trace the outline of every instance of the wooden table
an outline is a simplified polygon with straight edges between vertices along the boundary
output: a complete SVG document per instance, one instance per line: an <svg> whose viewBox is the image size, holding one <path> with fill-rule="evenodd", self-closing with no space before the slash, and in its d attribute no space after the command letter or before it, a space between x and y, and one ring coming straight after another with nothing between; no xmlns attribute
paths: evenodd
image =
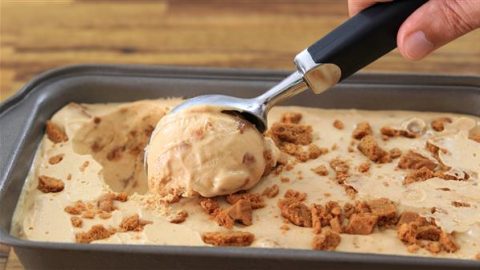
<svg viewBox="0 0 480 270"><path fill-rule="evenodd" d="M0 100L7 98L34 76L48 69L69 64L92 63L124 63L255 68L293 69L292 60L295 54L328 32L347 18L346 1L332 0L317 1L309 0L174 0L170 1L126 0L108 1L78 0L0 0ZM410 62L402 59L398 52L394 51L368 67L365 71L464 74L480 75L480 32L478 30L442 48L421 62ZM12 253L7 264L6 247L0 247L0 269L22 269Z"/></svg>

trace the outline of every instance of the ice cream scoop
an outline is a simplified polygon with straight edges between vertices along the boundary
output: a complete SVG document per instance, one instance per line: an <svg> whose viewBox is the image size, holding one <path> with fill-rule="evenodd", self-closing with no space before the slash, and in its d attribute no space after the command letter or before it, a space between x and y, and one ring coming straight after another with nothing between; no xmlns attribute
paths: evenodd
<svg viewBox="0 0 480 270"><path fill-rule="evenodd" d="M269 145L261 135L267 128L267 113L274 105L310 88L317 94L323 92L396 47L396 36L399 28L403 21L427 0L404 0L374 5L353 17L317 42L297 55L294 61L298 69L262 95L249 99L244 99L221 95L210 95L191 98L173 109L157 126L145 153L150 192L161 194L173 190L187 197L197 194L208 197L226 194L248 189L257 183L266 169L273 164L265 158L271 154L264 154ZM247 120L256 127L243 132L238 131L238 119ZM201 135L196 139L197 129ZM194 108L205 108L200 110Z"/></svg>
<svg viewBox="0 0 480 270"><path fill-rule="evenodd" d="M192 98L175 108L172 113L186 109L192 106L205 105L218 106L229 110L238 112L255 125L260 132L265 132L267 125L267 113L274 105L304 91L309 88L318 94L323 92L387 53L396 47L396 36L401 25L411 13L428 0L403 0L377 4L366 9L348 20L321 39L297 55L294 60L297 70L278 84L260 96L249 99L244 99L221 95L208 95Z"/></svg>
<svg viewBox="0 0 480 270"><path fill-rule="evenodd" d="M148 154L146 158L149 190L153 193L164 195L171 193L179 194L185 197L200 195L204 197L209 197L228 194L252 188L261 178L265 171L275 164L278 156L278 151L270 139L265 137L249 122L238 116L222 113L220 107L202 106L195 106L174 114L170 114L161 119L157 125L146 150Z"/></svg>

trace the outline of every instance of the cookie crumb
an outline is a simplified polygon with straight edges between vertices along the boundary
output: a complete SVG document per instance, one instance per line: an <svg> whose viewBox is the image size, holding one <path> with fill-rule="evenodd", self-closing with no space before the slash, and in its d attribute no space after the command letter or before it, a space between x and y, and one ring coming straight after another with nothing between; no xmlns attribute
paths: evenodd
<svg viewBox="0 0 480 270"><path fill-rule="evenodd" d="M268 198L273 198L277 196L279 192L279 186L276 184L273 185L264 189L264 192L263 190L262 195L267 197Z"/></svg>
<svg viewBox="0 0 480 270"><path fill-rule="evenodd" d="M424 156L411 150L406 153L407 154L402 155L399 161L398 166L399 168L404 169L413 169L417 170L423 168L421 167L425 167L431 170L434 170L436 166L437 166L435 162Z"/></svg>
<svg viewBox="0 0 480 270"><path fill-rule="evenodd" d="M350 234L354 234L367 235L372 233L374 229L377 222L378 218L377 216L370 213L355 213L350 217L348 225L346 226L344 232Z"/></svg>
<svg viewBox="0 0 480 270"><path fill-rule="evenodd" d="M256 193L238 192L236 193L227 195L225 199L228 203L232 205L234 204L241 199L245 199L251 203L252 210L253 209L263 208L265 205L264 201L261 195Z"/></svg>
<svg viewBox="0 0 480 270"><path fill-rule="evenodd" d="M55 178L43 175L42 175L38 177L38 184L37 189L43 192L44 193L54 193L63 191L64 187L64 183L62 180Z"/></svg>
<svg viewBox="0 0 480 270"><path fill-rule="evenodd" d="M217 201L213 199L209 198L204 198L200 200L200 205L204 211L208 214L213 216L217 214L220 210L220 207Z"/></svg>
<svg viewBox="0 0 480 270"><path fill-rule="evenodd" d="M313 138L312 131L312 127L308 125L297 124L285 123L274 123L270 129L270 133L276 142L285 142L302 145L308 145L312 142Z"/></svg>
<svg viewBox="0 0 480 270"><path fill-rule="evenodd" d="M369 171L370 169L370 163L368 162L363 162L365 163L361 163L358 167L358 171L361 173L365 173Z"/></svg>
<svg viewBox="0 0 480 270"><path fill-rule="evenodd" d="M445 126L445 124L450 123L452 123L452 119L448 117L441 117L434 119L431 123L431 125L432 129L438 132L440 132L444 130Z"/></svg>
<svg viewBox="0 0 480 270"><path fill-rule="evenodd" d="M396 205L390 200L386 198L378 198L380 199L371 200L367 202L367 206L368 205L372 214L378 217L377 224L379 226L391 226L395 225L398 219L397 216L397 212Z"/></svg>
<svg viewBox="0 0 480 270"><path fill-rule="evenodd" d="M116 232L116 230L112 228L110 229L105 228L103 225L94 225L86 232L81 232L76 234L75 237L77 243L91 243L92 241L104 239L108 238Z"/></svg>
<svg viewBox="0 0 480 270"><path fill-rule="evenodd" d="M287 112L282 115L281 122L284 123L297 124L301 121L302 117L302 114L297 112Z"/></svg>
<svg viewBox="0 0 480 270"><path fill-rule="evenodd" d="M421 169L418 169L411 172L405 177L403 183L404 185L409 184L416 182L419 182L427 180L432 178L435 177L435 173L433 171L426 167L422 167Z"/></svg>
<svg viewBox="0 0 480 270"><path fill-rule="evenodd" d="M54 165L59 163L63 160L64 156L64 154L59 154L54 156L53 156L48 159L49 164Z"/></svg>
<svg viewBox="0 0 480 270"><path fill-rule="evenodd" d="M286 177L281 177L280 180L282 183L289 183L290 182L290 178Z"/></svg>
<svg viewBox="0 0 480 270"><path fill-rule="evenodd" d="M288 198L279 200L278 205L281 211L282 216L288 220L293 224L302 227L312 227L312 221L311 212L309 208L303 203L295 199L291 198Z"/></svg>
<svg viewBox="0 0 480 270"><path fill-rule="evenodd" d="M57 143L64 142L68 141L68 137L64 131L63 129L62 129L56 124L49 120L49 121L46 122L46 132L48 139L52 141L53 143Z"/></svg>
<svg viewBox="0 0 480 270"><path fill-rule="evenodd" d="M352 137L355 139L359 140L368 135L372 135L373 133L373 132L369 123L367 122L362 122L358 123L352 134Z"/></svg>
<svg viewBox="0 0 480 270"><path fill-rule="evenodd" d="M470 207L471 205L469 203L457 201L452 201L453 202L451 204L455 207Z"/></svg>
<svg viewBox="0 0 480 270"><path fill-rule="evenodd" d="M84 203L83 202L79 200L80 201L76 201L73 205L69 206L66 206L64 209L64 211L72 215L78 215L82 213L82 212L86 210L86 207Z"/></svg>
<svg viewBox="0 0 480 270"><path fill-rule="evenodd" d="M227 231L223 232L207 232L202 234L202 239L204 243L209 244L216 246L250 246L255 238L254 234L249 232L235 231Z"/></svg>
<svg viewBox="0 0 480 270"><path fill-rule="evenodd" d="M326 166L324 165L320 165L316 167L311 169L314 172L318 175L321 176L327 176L328 174L328 170Z"/></svg>
<svg viewBox="0 0 480 270"><path fill-rule="evenodd" d="M188 212L185 211L185 210L181 210L177 212L173 218L169 219L169 221L170 223L179 224L184 222L188 216Z"/></svg>
<svg viewBox="0 0 480 270"><path fill-rule="evenodd" d="M134 215L128 217L124 217L119 225L120 231L125 232L130 231L134 231L138 232L143 230L144 226L152 223L151 221L145 220L140 219L139 215L138 214L134 214Z"/></svg>
<svg viewBox="0 0 480 270"><path fill-rule="evenodd" d="M83 223L82 219L76 216L74 216L70 218L71 223L73 227L77 227L78 228L82 227Z"/></svg>
<svg viewBox="0 0 480 270"><path fill-rule="evenodd" d="M338 245L340 244L341 240L341 238L339 234L331 231L329 230L324 230L313 238L312 248L315 250L335 250Z"/></svg>
<svg viewBox="0 0 480 270"><path fill-rule="evenodd" d="M344 123L341 121L337 119L335 121L334 119L333 125L336 129L341 130L345 129L344 128Z"/></svg>
<svg viewBox="0 0 480 270"><path fill-rule="evenodd" d="M373 162L380 163L386 163L391 161L391 159L388 153L379 146L372 135L365 135L361 140L357 147L357 149Z"/></svg>
<svg viewBox="0 0 480 270"><path fill-rule="evenodd" d="M307 195L305 192L301 192L290 189L289 190L288 189L284 195L285 198L289 199L293 199L299 201L304 201L306 199Z"/></svg>

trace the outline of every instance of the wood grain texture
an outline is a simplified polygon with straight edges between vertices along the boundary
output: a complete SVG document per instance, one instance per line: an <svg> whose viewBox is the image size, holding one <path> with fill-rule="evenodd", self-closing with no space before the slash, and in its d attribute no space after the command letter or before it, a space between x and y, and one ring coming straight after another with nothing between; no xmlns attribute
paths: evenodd
<svg viewBox="0 0 480 270"><path fill-rule="evenodd" d="M1 0L0 94L3 100L35 75L50 68L69 64L92 63L126 63L255 68L291 69L293 56L347 18L346 1L332 0L317 1L307 0L238 0L234 1L220 0L131 1L55 0L48 1L32 0ZM480 74L480 34L478 30L446 46L421 62L407 62L395 51L368 67L367 71L404 72L426 72L460 74Z"/></svg>
<svg viewBox="0 0 480 270"><path fill-rule="evenodd" d="M174 0L170 1L134 0L99 1L89 0L0 0L0 101L11 95L34 76L48 69L65 65L87 63L154 64L224 67L293 69L292 60L295 54L331 30L347 18L346 1L334 0L313 1L315 0ZM480 75L480 31L477 30L440 49L432 55L420 62L410 62L403 59L396 50L367 67L365 71L442 73ZM22 269L15 256L11 256L7 264L7 269ZM5 267L5 259L0 256L0 270Z"/></svg>

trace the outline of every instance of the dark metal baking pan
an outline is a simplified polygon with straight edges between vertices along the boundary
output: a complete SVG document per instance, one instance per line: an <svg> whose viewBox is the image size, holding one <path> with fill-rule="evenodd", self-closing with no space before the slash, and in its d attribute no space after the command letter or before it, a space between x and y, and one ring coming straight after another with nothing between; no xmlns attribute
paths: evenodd
<svg viewBox="0 0 480 270"><path fill-rule="evenodd" d="M9 234L13 212L36 150L43 134L45 121L56 111L69 102L96 103L101 102L120 102L174 96L190 97L208 93L220 93L244 97L251 97L267 89L285 76L288 72L169 67L123 66L100 66L90 65L68 67L49 71L31 81L14 96L0 105L0 242L13 246L23 265L30 269L135 269L143 268L184 269L277 269L298 268L347 269L364 267L370 269L404 269L410 267L430 269L451 268L461 269L472 268L480 269L480 262L471 260L442 259L417 257L285 249L234 248L127 245L83 245L67 243L36 242L19 239ZM316 96L311 93L304 93L290 100L285 104L327 108L352 108L378 110L408 110L450 112L480 115L480 77L465 77L422 75L361 74L356 75L323 94Z"/></svg>

